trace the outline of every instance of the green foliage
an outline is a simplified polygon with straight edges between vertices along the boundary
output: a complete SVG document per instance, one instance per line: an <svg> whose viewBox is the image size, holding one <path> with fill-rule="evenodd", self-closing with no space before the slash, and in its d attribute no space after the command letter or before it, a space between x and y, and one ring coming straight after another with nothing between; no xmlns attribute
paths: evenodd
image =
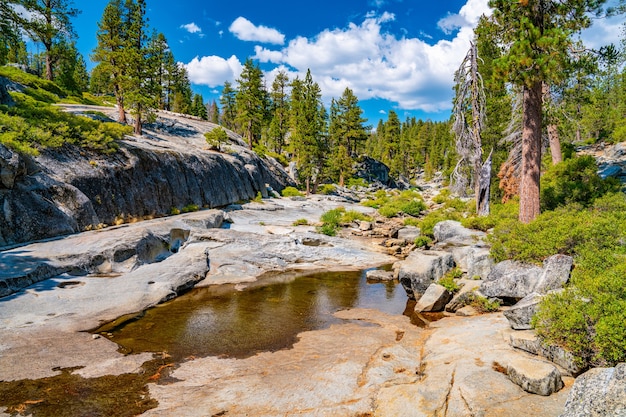
<svg viewBox="0 0 626 417"><path fill-rule="evenodd" d="M460 220L462 225L467 228L483 231L487 231L493 228L501 222L516 220L518 218L519 206L517 200L512 200L504 204L492 204L489 216L478 216L474 215L463 218Z"/></svg>
<svg viewBox="0 0 626 417"><path fill-rule="evenodd" d="M172 207L170 211L170 214L173 215L177 215L181 213L181 210L180 209L176 207Z"/></svg>
<svg viewBox="0 0 626 417"><path fill-rule="evenodd" d="M543 210L553 210L557 207L573 203L589 206L597 198L610 192L616 192L620 190L619 181L613 178L603 180L597 173L598 168L595 160L590 154L576 158L568 159L551 167L541 178L541 204Z"/></svg>
<svg viewBox="0 0 626 417"><path fill-rule="evenodd" d="M327 195L331 195L335 193L336 189L335 185L331 184L323 184L317 188L319 189L317 190L318 194Z"/></svg>
<svg viewBox="0 0 626 417"><path fill-rule="evenodd" d="M184 213L195 212L199 210L199 206L195 204L192 203L185 206L181 209L181 212Z"/></svg>
<svg viewBox="0 0 626 417"><path fill-rule="evenodd" d="M404 191L399 194L389 195L383 190L378 190L375 195L375 199L369 199L361 203L364 206L376 208L379 214L385 217L390 218L395 217L401 214L412 216L418 216L426 209L426 205L421 198L421 196L417 191L411 190Z"/></svg>
<svg viewBox="0 0 626 417"><path fill-rule="evenodd" d="M321 219L322 225L318 229L319 232L330 236L336 235L336 231L342 224L346 224L361 220L370 222L371 218L355 210L350 210L346 211L344 207L338 207L338 208L330 210L322 214Z"/></svg>
<svg viewBox="0 0 626 417"><path fill-rule="evenodd" d="M622 193L606 194L587 208L577 205L570 205L546 212L527 225L514 221L504 221L496 226L492 238L492 254L495 260L511 259L539 263L548 256L558 253L568 254L574 256L575 264L569 287L565 291L550 295L542 302L533 322L538 334L545 338L548 343L563 346L572 352L581 366L611 366L626 359L626 313L626 196Z"/></svg>
<svg viewBox="0 0 626 417"><path fill-rule="evenodd" d="M426 236L419 236L415 239L414 243L417 248L428 248L432 244L432 240L430 237Z"/></svg>
<svg viewBox="0 0 626 417"><path fill-rule="evenodd" d="M83 116L77 116L64 112L59 108L51 105L44 101L38 101L30 95L19 93L12 93L16 106L12 107L0 106L0 142L20 152L36 155L42 147L58 147L68 143L106 153L115 151L117 147L115 142L133 131L127 126L109 122L99 122ZM41 92L46 90L36 90Z"/></svg>
<svg viewBox="0 0 626 417"><path fill-rule="evenodd" d="M500 303L497 299L489 300L488 298L471 293L468 298L469 305L475 308L474 309L480 313L487 313L494 312L498 311L500 307Z"/></svg>
<svg viewBox="0 0 626 417"><path fill-rule="evenodd" d="M434 240L434 226L438 223L445 220L456 220L458 221L462 219L462 215L456 211L440 210L432 211L422 218L419 224L420 229L422 234Z"/></svg>
<svg viewBox="0 0 626 417"><path fill-rule="evenodd" d="M285 187L280 194L284 197L300 197L304 196L304 194L294 187L290 186L287 187Z"/></svg>
<svg viewBox="0 0 626 417"><path fill-rule="evenodd" d="M347 186L348 188L357 187L367 187L368 185L367 181L365 179L361 178L349 178L347 181Z"/></svg>
<svg viewBox="0 0 626 417"><path fill-rule="evenodd" d="M204 135L207 142L210 147L219 151L221 151L221 147L223 144L228 142L228 136L225 130L221 127L217 127L206 133Z"/></svg>
<svg viewBox="0 0 626 417"><path fill-rule="evenodd" d="M295 220L292 224L294 226L308 225L309 224L307 219L303 218Z"/></svg>
<svg viewBox="0 0 626 417"><path fill-rule="evenodd" d="M258 191L254 199L253 200L254 202L261 203L262 201L262 195L260 191Z"/></svg>
<svg viewBox="0 0 626 417"><path fill-rule="evenodd" d="M460 288L460 287L454 279L454 277L450 275L446 274L446 275L438 280L437 283L442 286L448 291L452 293L453 293L457 292Z"/></svg>

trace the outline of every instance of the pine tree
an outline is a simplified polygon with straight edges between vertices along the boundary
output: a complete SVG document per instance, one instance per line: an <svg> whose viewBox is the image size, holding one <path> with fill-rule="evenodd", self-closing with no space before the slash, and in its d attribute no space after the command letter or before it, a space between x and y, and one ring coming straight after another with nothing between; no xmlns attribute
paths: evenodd
<svg viewBox="0 0 626 417"><path fill-rule="evenodd" d="M211 122L215 124L219 124L219 109L215 100L213 100L209 106L208 109L208 120Z"/></svg>
<svg viewBox="0 0 626 417"><path fill-rule="evenodd" d="M126 32L126 28L124 20L125 10L124 0L110 0L105 8L101 19L98 23L97 39L98 43L92 54L92 60L99 63L100 68L98 71L103 74L110 74L111 78L111 84L116 98L116 102L118 110L118 121L121 123L126 123L125 105L125 93L123 87L123 80L126 74L126 67L124 58L124 50L127 37Z"/></svg>
<svg viewBox="0 0 626 417"><path fill-rule="evenodd" d="M30 13L30 19L21 19L21 24L24 29L34 41L39 42L44 46L46 52L45 57L46 78L53 81L53 66L56 58L53 53L53 45L62 39L73 36L73 28L70 19L78 15L80 11L72 7L73 3L71 0L22 0L18 2Z"/></svg>
<svg viewBox="0 0 626 417"><path fill-rule="evenodd" d="M272 85L272 89L270 93L270 97L272 105L271 114L272 116L269 128L269 144L275 153L281 154L285 145L286 138L289 128L289 112L290 108L287 90L289 79L285 71L279 71Z"/></svg>
<svg viewBox="0 0 626 417"><path fill-rule="evenodd" d="M498 66L501 74L515 84L521 86L523 91L522 158L520 189L520 221L528 223L540 213L539 186L541 159L542 116L542 84L559 85L564 79L570 67L569 53L573 34L591 25L590 14L600 12L605 0L573 0L565 2L544 0L525 0L517 3L507 0L492 0L488 3L494 10L491 19L503 45L507 46L503 57L498 60Z"/></svg>
<svg viewBox="0 0 626 417"><path fill-rule="evenodd" d="M54 71L56 73L55 80L58 85L72 93L79 94L87 90L89 82L89 77L86 69L86 65L82 56L78 51L74 42L68 44L63 41L54 46L54 53L57 58Z"/></svg>
<svg viewBox="0 0 626 417"><path fill-rule="evenodd" d="M325 116L326 112L321 101L321 90L318 84L313 81L310 70L308 70L304 80L297 78L292 82L291 107L290 123L291 127L291 146L297 162L299 173L306 185L307 193L316 191L317 184L323 173L328 155L328 148L325 134L326 126Z"/></svg>
<svg viewBox="0 0 626 417"><path fill-rule="evenodd" d="M202 95L198 94L194 94L192 101L192 107L191 114L198 117L202 118L204 120L208 120L208 115L206 107Z"/></svg>
<svg viewBox="0 0 626 417"><path fill-rule="evenodd" d="M239 79L237 80L238 86L236 97L236 121L238 126L243 137L247 139L250 150L259 140L267 106L266 99L266 95L263 84L263 75L258 65L255 65L251 59L247 59Z"/></svg>
<svg viewBox="0 0 626 417"><path fill-rule="evenodd" d="M221 124L227 129L235 131L236 129L236 116L237 112L236 107L236 96L237 92L232 87L231 82L225 81L220 98L220 104L222 108L221 119Z"/></svg>

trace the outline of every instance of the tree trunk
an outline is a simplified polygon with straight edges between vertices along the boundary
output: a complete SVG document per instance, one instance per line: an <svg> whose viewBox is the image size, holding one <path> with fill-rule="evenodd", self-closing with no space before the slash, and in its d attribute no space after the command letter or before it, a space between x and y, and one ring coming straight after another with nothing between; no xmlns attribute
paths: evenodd
<svg viewBox="0 0 626 417"><path fill-rule="evenodd" d="M135 135L141 136L142 134L142 128L141 111L142 109L140 105L138 105L137 110L135 117L135 124L134 131Z"/></svg>
<svg viewBox="0 0 626 417"><path fill-rule="evenodd" d="M558 127L550 120L547 129L552 160L552 164L556 164L562 161L562 155L560 143L560 139L558 131ZM547 83L542 83L543 97L544 103L549 103L552 101L550 89Z"/></svg>
<svg viewBox="0 0 626 417"><path fill-rule="evenodd" d="M537 217L540 213L540 178L541 156L542 110L542 82L536 82L530 87L524 86L523 95L522 152L522 159L520 185L520 196L519 219L522 223L528 223Z"/></svg>
<svg viewBox="0 0 626 417"><path fill-rule="evenodd" d="M552 163L555 164L562 162L562 153L560 143L560 139L558 130L557 126L553 124L549 124L547 127L550 148L552 159Z"/></svg>
<svg viewBox="0 0 626 417"><path fill-rule="evenodd" d="M479 184L476 201L477 203L477 216L485 216L489 215L490 209L490 184L492 165L492 155L493 151L491 151L487 159L481 168L479 178Z"/></svg>
<svg viewBox="0 0 626 417"><path fill-rule="evenodd" d="M124 102L121 91L121 89L118 84L114 85L114 91L116 98L116 104L118 108L118 122L121 123L126 124L127 122L126 115L124 107Z"/></svg>

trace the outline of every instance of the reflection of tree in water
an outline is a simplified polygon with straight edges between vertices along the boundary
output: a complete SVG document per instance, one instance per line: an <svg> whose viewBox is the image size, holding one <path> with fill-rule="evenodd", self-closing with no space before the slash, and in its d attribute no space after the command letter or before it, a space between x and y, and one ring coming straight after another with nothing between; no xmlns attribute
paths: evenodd
<svg viewBox="0 0 626 417"><path fill-rule="evenodd" d="M271 284L262 286L257 283L242 291L235 290L233 286L221 290L214 288L199 288L160 306L147 311L141 319L127 324L114 332L113 340L132 351L167 351L178 360L190 356L224 355L236 357L247 357L259 351L269 351L290 347L297 339L297 335L303 331L320 329L341 321L332 315L335 311L355 307L378 308L393 314L401 314L407 299L403 291L399 294L394 284L367 285L361 272L328 272L304 276L296 279L268 280Z"/></svg>

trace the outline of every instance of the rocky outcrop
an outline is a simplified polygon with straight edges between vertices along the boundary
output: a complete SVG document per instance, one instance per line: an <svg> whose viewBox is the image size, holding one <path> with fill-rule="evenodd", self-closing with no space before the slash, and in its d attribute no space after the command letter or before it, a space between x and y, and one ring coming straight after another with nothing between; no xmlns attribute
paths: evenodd
<svg viewBox="0 0 626 417"><path fill-rule="evenodd" d="M539 395L548 396L560 390L564 385L559 372L555 366L548 363L536 360L524 358L516 358L508 362L507 369L507 374L512 381L528 392Z"/></svg>
<svg viewBox="0 0 626 417"><path fill-rule="evenodd" d="M439 280L444 274L455 266L453 258L451 254L447 252L437 251L413 251L401 264L399 270L399 280L410 298L415 299L422 295L431 284Z"/></svg>
<svg viewBox="0 0 626 417"><path fill-rule="evenodd" d="M540 356L561 367L564 374L573 375L581 374L582 370L571 353L560 347L547 345L543 340L538 337L534 331L525 330L523 331L516 331L510 334L510 343L512 347L525 351L534 355Z"/></svg>
<svg viewBox="0 0 626 417"><path fill-rule="evenodd" d="M533 265L525 264L514 261L506 260L495 265L480 288L481 293L488 297L495 297L506 300L512 300L516 302L530 294L535 287L542 272L541 268Z"/></svg>
<svg viewBox="0 0 626 417"><path fill-rule="evenodd" d="M438 243L443 244L461 246L470 246L476 243L485 236L484 232L468 229L462 226L459 221L446 220L436 224L433 230L433 235Z"/></svg>
<svg viewBox="0 0 626 417"><path fill-rule="evenodd" d="M508 320L512 328L516 330L526 330L531 329L531 320L537 310L538 305L544 297L540 294L533 292L521 300L508 310L504 311L504 315Z"/></svg>
<svg viewBox="0 0 626 417"><path fill-rule="evenodd" d="M414 308L414 311L419 312L435 312L442 311L452 297L452 295L447 289L440 285L433 283L427 289L417 302Z"/></svg>
<svg viewBox="0 0 626 417"><path fill-rule="evenodd" d="M262 159L243 148L238 147L230 154L211 152L191 147L187 150L180 147L157 146L133 141L123 141L118 152L107 156L68 146L58 149L44 150L33 162L33 166L27 173L25 159L3 147L0 150L0 247L78 232L102 224L113 224L137 218L141 219L169 215L174 208L179 210L189 206L211 208L253 198L259 193L267 197L267 185L277 191L293 183L281 166L271 159Z"/></svg>
<svg viewBox="0 0 626 417"><path fill-rule="evenodd" d="M592 369L583 374L578 377L569 393L565 406L565 412L559 417L622 417L626 416L626 363L621 363L613 368L598 368Z"/></svg>

